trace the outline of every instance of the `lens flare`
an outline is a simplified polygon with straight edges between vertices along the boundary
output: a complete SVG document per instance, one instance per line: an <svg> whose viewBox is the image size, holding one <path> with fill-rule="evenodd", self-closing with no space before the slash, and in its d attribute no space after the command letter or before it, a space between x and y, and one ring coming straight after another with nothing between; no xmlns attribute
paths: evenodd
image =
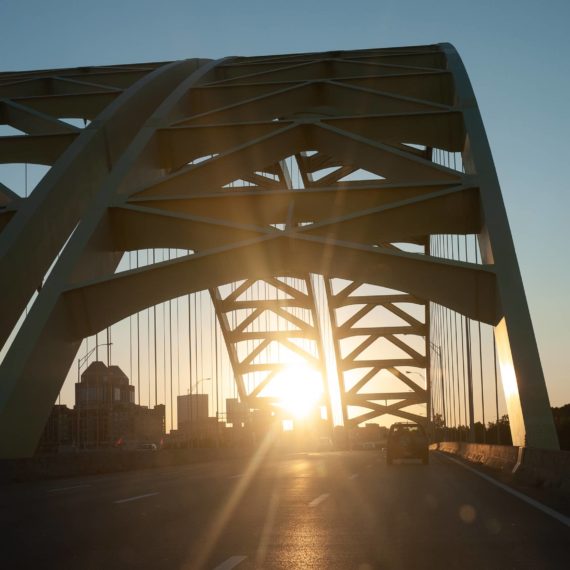
<svg viewBox="0 0 570 570"><path fill-rule="evenodd" d="M306 418L314 412L320 405L322 401L323 393L322 378L318 371L303 363L291 363L274 379L275 393L278 399L278 405L283 409L285 413L289 414L296 419L302 419Z"/></svg>

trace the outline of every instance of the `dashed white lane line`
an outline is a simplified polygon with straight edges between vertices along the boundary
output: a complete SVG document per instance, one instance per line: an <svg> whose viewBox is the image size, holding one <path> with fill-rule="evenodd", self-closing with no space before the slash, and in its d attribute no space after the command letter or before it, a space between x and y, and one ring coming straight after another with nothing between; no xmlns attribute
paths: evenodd
<svg viewBox="0 0 570 570"><path fill-rule="evenodd" d="M359 474L357 473L355 473L349 476L349 480L353 480L359 477Z"/></svg>
<svg viewBox="0 0 570 570"><path fill-rule="evenodd" d="M83 485L78 485L60 488L51 489L47 491L49 493L53 493L65 491L91 487L91 485L87 484L81 484Z"/></svg>
<svg viewBox="0 0 570 570"><path fill-rule="evenodd" d="M150 493L132 497L115 501L114 502L115 504L119 504L133 501L141 499L152 496L158 495L160 493L156 492L152 492L154 493Z"/></svg>
<svg viewBox="0 0 570 570"><path fill-rule="evenodd" d="M231 476L230 475L229 479L235 479L243 477L243 474L239 474Z"/></svg>
<svg viewBox="0 0 570 570"><path fill-rule="evenodd" d="M329 493L325 493L319 496L309 503L309 507L313 507L312 508L317 506L323 502L329 497Z"/></svg>
<svg viewBox="0 0 570 570"><path fill-rule="evenodd" d="M467 470L472 472L482 478L523 501L555 519L570 528L570 518L550 508L518 491L467 465L456 459L443 454L441 452L437 452L439 456L459 465Z"/></svg>
<svg viewBox="0 0 570 570"><path fill-rule="evenodd" d="M240 555L236 555L229 558L219 565L214 568L214 570L231 570L245 560L248 556Z"/></svg>

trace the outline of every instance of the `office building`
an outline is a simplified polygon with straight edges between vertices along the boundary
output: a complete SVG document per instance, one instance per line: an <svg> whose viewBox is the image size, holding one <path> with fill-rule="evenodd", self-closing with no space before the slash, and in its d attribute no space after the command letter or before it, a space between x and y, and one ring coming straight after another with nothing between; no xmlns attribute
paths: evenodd
<svg viewBox="0 0 570 570"><path fill-rule="evenodd" d="M244 403L240 402L237 398L226 398L226 422L234 427L241 427L245 424L247 420L248 410Z"/></svg>
<svg viewBox="0 0 570 570"><path fill-rule="evenodd" d="M129 384L129 379L117 365L106 366L103 362L95 361L90 364L81 376L81 380L75 386L76 403L75 408L75 437L75 445L80 448L96 448L116 446L135 446L139 443L145 442L160 443L165 433L165 405L158 405L151 409L135 404L135 387Z"/></svg>
<svg viewBox="0 0 570 570"><path fill-rule="evenodd" d="M208 398L208 394L188 394L177 396L178 431L187 431L208 421L208 411L209 407Z"/></svg>

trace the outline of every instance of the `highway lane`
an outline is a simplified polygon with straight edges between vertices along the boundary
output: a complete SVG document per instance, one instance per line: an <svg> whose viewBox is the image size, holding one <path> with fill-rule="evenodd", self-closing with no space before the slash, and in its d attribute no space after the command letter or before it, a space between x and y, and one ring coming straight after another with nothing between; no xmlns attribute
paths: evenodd
<svg viewBox="0 0 570 570"><path fill-rule="evenodd" d="M235 459L163 469L3 486L0 490L1 568L77 568L86 569L147 568L151 569L234 568L400 569L505 568L554 569L570 567L570 528L451 461L433 453L430 466L409 463L388 467L378 452L331 452L259 457L253 460Z"/></svg>

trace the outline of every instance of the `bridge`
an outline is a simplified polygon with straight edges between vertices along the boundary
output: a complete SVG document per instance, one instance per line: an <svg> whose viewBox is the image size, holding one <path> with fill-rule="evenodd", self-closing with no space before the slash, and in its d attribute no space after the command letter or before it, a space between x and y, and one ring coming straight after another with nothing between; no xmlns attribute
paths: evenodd
<svg viewBox="0 0 570 570"><path fill-rule="evenodd" d="M31 458L77 358L79 373L105 351L109 367L114 353L130 361L129 374L138 404L164 405L167 431L179 430L183 415L174 399L201 393L207 383L217 406L224 394L235 397L247 414L246 429L258 417L295 422L295 404L307 398L306 385L318 386L315 402L323 432L332 435L340 424L346 447L354 443L351 434L366 422L412 421L423 425L434 440L480 441L476 430L495 414L499 426L499 397L504 400L513 447L556 452L558 443L539 356L501 192L475 96L459 55L450 44L429 46L119 65L0 74L1 122L16 130L0 138L0 163L22 169L23 189L0 185L0 458ZM357 502L372 526L395 538L441 509L468 530L480 514L475 505L504 501L504 509L532 510L532 506L513 507L492 488L442 499L446 479L472 485L471 475L434 450L433 476L421 493L425 473L409 468L401 481L374 460L341 452L286 460L267 455L256 469L226 457L214 472L192 466L189 475L166 471L155 487L196 478L206 494L217 492L211 478L237 479L225 508L205 502L186 507L216 511L208 540L190 568L213 563L214 548L257 476L262 489L250 500L261 507L239 524L262 530L279 524L278 506L283 500L300 526L305 519L295 509L335 509L334 520ZM151 503L157 517L169 502L153 502L162 492L135 475L122 477L126 498L108 490L106 480L34 489L53 507L58 497L96 487L99 498L126 516L131 500ZM413 567L426 553L405 553L399 542L393 560L370 550L359 564ZM350 513L317 538L314 567L335 567L324 551L329 539L353 520ZM247 538L237 532L228 539L227 566L255 556ZM511 518L488 514L477 532L504 537ZM288 474L309 479L272 496L268 481L285 487ZM394 508L397 495L406 505L388 523L377 514ZM520 517L530 534L541 520L525 511ZM40 165L42 176L31 192L27 175ZM356 520L349 548L363 547ZM300 379L302 386L290 395L287 387ZM444 541L439 537L437 554L444 557ZM313 543L306 536L299 548L309 549ZM553 537L562 532L549 520ZM392 491L378 491L378 480ZM296 563L284 557L282 568Z"/></svg>

